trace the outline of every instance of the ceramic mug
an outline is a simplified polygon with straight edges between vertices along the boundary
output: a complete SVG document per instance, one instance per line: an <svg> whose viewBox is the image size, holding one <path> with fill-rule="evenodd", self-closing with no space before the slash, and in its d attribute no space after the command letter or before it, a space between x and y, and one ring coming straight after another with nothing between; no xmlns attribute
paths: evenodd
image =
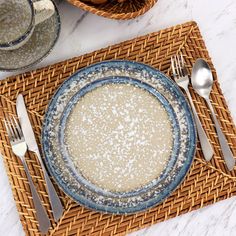
<svg viewBox="0 0 236 236"><path fill-rule="evenodd" d="M48 19L54 14L55 10L54 3L50 0L41 0L37 1L27 0L0 0L0 50L14 50L19 48L25 44L30 38L33 32L36 25Z"/></svg>

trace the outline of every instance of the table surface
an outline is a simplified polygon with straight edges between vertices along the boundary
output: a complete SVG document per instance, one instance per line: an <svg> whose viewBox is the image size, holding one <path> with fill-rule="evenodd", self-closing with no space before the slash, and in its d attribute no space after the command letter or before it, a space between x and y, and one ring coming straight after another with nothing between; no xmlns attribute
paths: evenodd
<svg viewBox="0 0 236 236"><path fill-rule="evenodd" d="M119 21L106 19L95 15L89 14L61 0L58 4L62 22L62 30L59 41L51 54L43 61L32 69L37 68L89 52L116 43L168 27L191 20L197 21L209 52L218 73L219 80L234 120L236 123L236 52L236 0L177 0L159 0L157 4L147 13L143 16L129 21ZM213 235L236 235L236 197L231 198L212 205L155 225L151 227L132 233L131 236L150 236L159 235L163 236L176 235L186 236L195 235ZM3 164L2 157L0 160L0 236L21 236L25 235L23 231L12 195L10 187ZM0 79L3 79L12 74L0 72Z"/></svg>

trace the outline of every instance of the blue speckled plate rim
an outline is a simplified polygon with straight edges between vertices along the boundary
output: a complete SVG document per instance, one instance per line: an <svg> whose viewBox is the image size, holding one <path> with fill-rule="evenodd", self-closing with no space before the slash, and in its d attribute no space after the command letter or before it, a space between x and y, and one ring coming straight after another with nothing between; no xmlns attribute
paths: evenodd
<svg viewBox="0 0 236 236"><path fill-rule="evenodd" d="M56 20L57 21L56 25L57 29L56 36L51 46L47 52L41 57L35 61L29 64L22 67L11 69L13 68L4 68L0 66L0 71L5 72L10 72L19 70L23 70L35 65L36 64L40 62L50 54L58 40L60 35L61 29L61 21L59 11L55 2L53 1L55 0L50 0L53 2L55 9L55 13L53 15L55 14ZM35 27L37 27L36 25ZM1 49L0 51L1 53Z"/></svg>
<svg viewBox="0 0 236 236"><path fill-rule="evenodd" d="M196 150L196 129L193 117L192 112L189 105L187 100L177 84L176 84L169 78L158 70L148 65L139 62L124 60L109 60L107 61L99 62L80 69L61 84L53 96L51 100L48 105L45 115L45 117L42 129L42 143L45 160L48 170L65 194L82 205L92 210L104 213L121 214L132 214L143 211L147 210L149 208L161 203L181 184L188 172L192 163ZM71 78L77 76L87 70L96 67L103 66L107 66L114 63L122 64L120 66L127 64L133 66L141 67L154 74L159 74L165 81L168 85L175 89L182 99L183 104L186 111L187 118L190 122L188 123L188 127L190 131L189 140L190 145L187 159L178 174L174 181L156 198L150 199L141 209L139 206L130 208L119 208L119 209L108 206L101 206L89 201L84 197L77 199L65 188L64 184L60 185L60 179L58 179L53 167L50 165L50 161L46 155L45 155L47 147L46 143L44 143L45 130L45 126L47 122L47 114L49 113L50 107L56 102L53 98L57 97L59 92Z"/></svg>
<svg viewBox="0 0 236 236"><path fill-rule="evenodd" d="M149 189L154 187L160 183L164 179L174 166L175 162L176 163L179 152L180 142L180 130L176 114L172 107L166 98L150 85L142 81L125 76L109 76L92 82L86 85L75 94L70 100L68 104L64 110L60 120L59 143L62 148L62 157L67 166L70 170L72 176L80 183L81 183L91 190L99 194L112 197L119 197L122 193L122 197L129 197L141 194ZM74 106L79 100L79 99L92 90L97 88L106 84L110 84L113 83L122 83L134 85L139 87L143 89L153 95L163 106L166 110L170 118L174 135L173 144L173 151L169 159L168 164L156 181L152 181L146 185L142 188L124 193L114 192L110 192L103 189L99 187L94 185L84 178L82 174L76 174L77 171L69 157L68 151L66 149L64 142L64 130L66 125L66 121L70 113Z"/></svg>

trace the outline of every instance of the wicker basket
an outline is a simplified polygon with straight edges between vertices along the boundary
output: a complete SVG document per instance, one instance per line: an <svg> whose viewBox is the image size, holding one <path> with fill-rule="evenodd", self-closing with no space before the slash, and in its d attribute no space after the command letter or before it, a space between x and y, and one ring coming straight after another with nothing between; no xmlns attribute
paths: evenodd
<svg viewBox="0 0 236 236"><path fill-rule="evenodd" d="M157 1L158 0L127 0L122 3L120 3L115 0L109 0L108 3L98 5L81 1L79 0L66 0L70 3L86 11L88 11L94 14L105 17L113 19L119 19L124 20L134 18L143 14L151 8Z"/></svg>

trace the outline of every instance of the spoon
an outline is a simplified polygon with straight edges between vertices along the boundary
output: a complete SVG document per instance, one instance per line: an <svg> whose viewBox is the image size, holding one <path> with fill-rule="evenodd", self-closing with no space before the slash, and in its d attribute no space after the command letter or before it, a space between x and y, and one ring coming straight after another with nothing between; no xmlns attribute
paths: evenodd
<svg viewBox="0 0 236 236"><path fill-rule="evenodd" d="M212 73L209 66L205 60L201 59L197 59L197 60L194 65L192 71L191 82L193 87L198 94L204 98L211 112L215 125L216 130L218 135L220 144L225 162L226 162L227 167L230 171L234 168L235 162L234 156L233 155L227 142L226 138L221 129L218 121L215 114L214 109L209 98L213 83L213 78Z"/></svg>

